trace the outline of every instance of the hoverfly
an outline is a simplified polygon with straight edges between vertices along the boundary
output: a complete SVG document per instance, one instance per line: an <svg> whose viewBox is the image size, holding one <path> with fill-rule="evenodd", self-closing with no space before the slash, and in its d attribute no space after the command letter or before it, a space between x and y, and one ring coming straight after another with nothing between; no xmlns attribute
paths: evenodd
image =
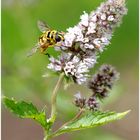
<svg viewBox="0 0 140 140"><path fill-rule="evenodd" d="M37 44L32 49L28 54L27 56L31 56L35 53L36 53L39 48L40 50L40 52L45 54L45 51L48 47L52 47L56 44L62 41L64 41L64 34L63 32L59 32L56 30L52 30L46 23L42 21L38 21L37 23L39 30L43 33L39 38L39 40Z"/></svg>

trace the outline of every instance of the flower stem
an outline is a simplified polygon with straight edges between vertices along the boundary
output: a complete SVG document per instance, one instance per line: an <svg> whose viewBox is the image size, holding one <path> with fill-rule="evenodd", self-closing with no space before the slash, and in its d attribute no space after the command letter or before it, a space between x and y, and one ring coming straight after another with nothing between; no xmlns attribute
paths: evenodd
<svg viewBox="0 0 140 140"><path fill-rule="evenodd" d="M61 73L61 74L56 84L52 93L51 100L52 109L51 110L51 116L48 120L49 127L45 130L44 129L45 135L45 136L43 140L49 140L51 130L51 126L52 126L56 118L56 102L57 94L58 90L62 83L64 77L64 73Z"/></svg>
<svg viewBox="0 0 140 140"><path fill-rule="evenodd" d="M48 135L46 135L43 140L49 140L48 137Z"/></svg>
<svg viewBox="0 0 140 140"><path fill-rule="evenodd" d="M50 135L49 138L55 137L61 134L56 133L59 131L59 130L68 124L80 118L82 114L85 110L84 109L80 109L80 111L76 114L77 115L73 117L75 118L73 118L69 121L64 124L57 130Z"/></svg>
<svg viewBox="0 0 140 140"><path fill-rule="evenodd" d="M80 111L76 114L77 115L73 117L75 118L73 118L69 121L62 125L61 128L65 126L71 122L72 122L80 118L80 117L85 110L84 109L80 109Z"/></svg>
<svg viewBox="0 0 140 140"><path fill-rule="evenodd" d="M52 93L51 102L52 107L51 111L51 115L50 122L53 123L54 123L54 122L56 118L56 101L57 93L59 88L62 83L64 77L64 73L61 73L61 74L58 80L54 89Z"/></svg>

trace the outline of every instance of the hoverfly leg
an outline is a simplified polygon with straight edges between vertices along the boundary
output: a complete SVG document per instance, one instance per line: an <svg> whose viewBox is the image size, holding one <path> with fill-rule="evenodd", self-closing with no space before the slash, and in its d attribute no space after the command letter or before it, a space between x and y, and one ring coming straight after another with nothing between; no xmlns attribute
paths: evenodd
<svg viewBox="0 0 140 140"><path fill-rule="evenodd" d="M47 58L50 58L50 54L48 53L43 53L49 57Z"/></svg>

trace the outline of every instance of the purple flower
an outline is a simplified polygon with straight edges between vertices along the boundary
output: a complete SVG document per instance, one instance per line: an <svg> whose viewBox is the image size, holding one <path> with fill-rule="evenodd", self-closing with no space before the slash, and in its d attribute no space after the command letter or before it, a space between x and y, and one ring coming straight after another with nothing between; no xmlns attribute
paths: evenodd
<svg viewBox="0 0 140 140"><path fill-rule="evenodd" d="M57 46L55 47L57 51L60 51L61 55L56 59L52 57L50 60L50 65L49 63L48 68L54 70L52 71L60 72L64 72L67 77L72 77L72 78L76 83L81 84L85 83L87 80L89 76L89 72L91 68L93 68L97 61L97 60L99 53L104 51L105 47L109 45L115 28L119 26L122 20L122 17L127 14L127 10L125 6L125 1L123 0L108 0L100 5L95 11L93 11L89 14L85 12L80 17L80 22L76 25L73 27L68 28L67 31L64 36L65 40L62 42L61 46Z"/></svg>
<svg viewBox="0 0 140 140"><path fill-rule="evenodd" d="M112 89L113 86L116 80L117 81L119 78L119 74L115 69L115 68L110 65L102 65L98 72L94 75L93 76L89 81L88 83L88 87L93 91L93 95L100 97L98 98L103 98L108 96L109 90Z"/></svg>

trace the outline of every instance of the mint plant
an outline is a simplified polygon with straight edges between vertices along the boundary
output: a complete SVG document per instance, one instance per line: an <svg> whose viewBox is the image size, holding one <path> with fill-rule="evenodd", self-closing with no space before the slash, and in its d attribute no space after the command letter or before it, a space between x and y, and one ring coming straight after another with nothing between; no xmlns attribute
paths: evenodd
<svg viewBox="0 0 140 140"><path fill-rule="evenodd" d="M96 64L100 54L106 49L105 47L109 45L115 28L119 26L122 20L122 17L127 14L127 9L125 6L125 0L108 0L101 4L97 9L89 14L85 12L81 15L79 23L73 27L68 28L66 33L64 35L64 40L54 46L55 51L59 51L59 55L56 59L51 55L49 58L50 63L48 64L47 68L58 74L59 76L58 80L51 95L51 114L46 114L46 110L39 111L32 103L28 103L24 101L19 102L12 98L3 97L3 102L6 107L12 112L21 118L26 118L35 120L39 124L40 124L44 131L44 140L48 140L61 134L79 130L99 126L123 118L129 111L119 113L107 111L101 111L100 102L107 98L115 83L119 78L119 74L113 66L106 64L102 65L98 71L92 76L90 70L94 68L95 64ZM67 82L68 85L71 82L81 85L86 85L90 89L92 93L90 97L86 98L81 95L80 91L74 95L74 104L79 110L74 118L65 123L57 130L51 130L56 120L58 112L57 111L57 95L59 88L63 83L64 78Z"/></svg>

